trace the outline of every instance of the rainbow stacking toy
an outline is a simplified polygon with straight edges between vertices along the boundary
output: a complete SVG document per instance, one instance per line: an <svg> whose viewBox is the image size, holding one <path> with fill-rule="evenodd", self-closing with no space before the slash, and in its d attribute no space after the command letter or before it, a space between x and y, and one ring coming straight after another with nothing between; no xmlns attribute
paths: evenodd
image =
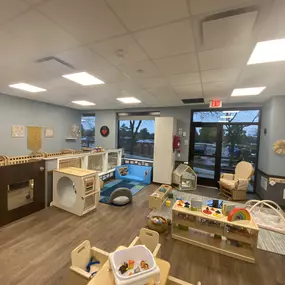
<svg viewBox="0 0 285 285"><path fill-rule="evenodd" d="M229 214L228 217L228 221L232 221L245 220L250 220L251 218L250 214L246 209L242 208L237 208L233 209Z"/></svg>

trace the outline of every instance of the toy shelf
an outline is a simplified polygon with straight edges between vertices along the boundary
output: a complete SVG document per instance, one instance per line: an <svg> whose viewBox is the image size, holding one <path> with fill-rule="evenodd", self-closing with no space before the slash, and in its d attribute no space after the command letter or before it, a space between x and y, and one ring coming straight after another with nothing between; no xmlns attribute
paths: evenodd
<svg viewBox="0 0 285 285"><path fill-rule="evenodd" d="M149 196L149 208L152 209L159 209L162 205L163 203L166 199L169 192L172 188L170 185L167 185L163 184L153 193Z"/></svg>
<svg viewBox="0 0 285 285"><path fill-rule="evenodd" d="M227 217L222 215L219 217L211 216L199 211L192 211L188 208L177 206L177 201L172 210L172 238L176 239L219 253L242 260L252 263L255 263L255 252L257 245L258 235L259 229L253 220L247 221L235 221L231 222L227 220Z"/></svg>

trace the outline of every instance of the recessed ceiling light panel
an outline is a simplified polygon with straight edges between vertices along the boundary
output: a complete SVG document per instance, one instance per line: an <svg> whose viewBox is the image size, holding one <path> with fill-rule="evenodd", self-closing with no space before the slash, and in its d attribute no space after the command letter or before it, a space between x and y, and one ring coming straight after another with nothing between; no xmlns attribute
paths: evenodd
<svg viewBox="0 0 285 285"><path fill-rule="evenodd" d="M121 98L117 98L117 100L123 103L128 104L141 103L141 101L133 97L125 97Z"/></svg>
<svg viewBox="0 0 285 285"><path fill-rule="evenodd" d="M223 113L239 113L239 111L238 110L235 110L231 111L223 111Z"/></svg>
<svg viewBox="0 0 285 285"><path fill-rule="evenodd" d="M230 119L234 117L232 116L228 115L230 116L222 116L219 118L224 119Z"/></svg>
<svg viewBox="0 0 285 285"><path fill-rule="evenodd" d="M101 80L86 72L78 72L80 73L76 73L64 75L61 77L63 77L70 80L82 85L86 86L93 85L104 84L106 83Z"/></svg>
<svg viewBox="0 0 285 285"><path fill-rule="evenodd" d="M72 101L73 104L75 104L83 106L92 106L97 104L88 101L82 100L75 100L77 101Z"/></svg>
<svg viewBox="0 0 285 285"><path fill-rule="evenodd" d="M284 61L285 59L285 39L277 39L275 40L265 41L257 43L249 59L247 64L249 65L262 63L273 62Z"/></svg>
<svg viewBox="0 0 285 285"><path fill-rule="evenodd" d="M48 90L38 87L28 84L24 83L18 83L16 84L9 85L9 87L18 89L34 93L39 92L43 92Z"/></svg>
<svg viewBox="0 0 285 285"><path fill-rule="evenodd" d="M240 88L234 89L231 95L232 97L237 96L251 96L258 95L267 87L254 87L252 88Z"/></svg>

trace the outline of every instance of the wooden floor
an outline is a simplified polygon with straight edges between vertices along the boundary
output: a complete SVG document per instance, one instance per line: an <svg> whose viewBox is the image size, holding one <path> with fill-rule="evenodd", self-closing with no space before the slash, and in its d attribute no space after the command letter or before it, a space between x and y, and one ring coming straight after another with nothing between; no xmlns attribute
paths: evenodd
<svg viewBox="0 0 285 285"><path fill-rule="evenodd" d="M148 207L148 195L155 190L156 185L150 185L134 196L133 204L123 207L114 207L99 203L98 210L82 218L73 215L53 207L43 210L21 220L13 223L0 229L0 284L11 285L48 285L65 284L70 264L70 251L85 239L89 239L93 245L111 252L120 245L128 246L140 229L146 225L146 217L150 211ZM257 263L253 265L181 242L171 239L170 235L166 234L161 236L162 250L162 258L171 262L171 275L196 284L199 279L205 285L278 285L285 284L285 257L263 251L257 250Z"/></svg>

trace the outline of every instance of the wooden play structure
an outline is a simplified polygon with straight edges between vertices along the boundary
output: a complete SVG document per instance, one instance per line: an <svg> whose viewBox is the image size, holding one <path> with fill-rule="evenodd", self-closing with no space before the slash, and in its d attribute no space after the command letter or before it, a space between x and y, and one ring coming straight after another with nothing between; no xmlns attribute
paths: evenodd
<svg viewBox="0 0 285 285"><path fill-rule="evenodd" d="M67 284L72 285L96 285L100 284L109 285L115 285L114 274L111 269L110 263L108 259L109 253L95 247L91 247L89 240L84 242L74 249L71 254L71 260L72 264L70 268L69 275L69 279ZM157 258L154 254L156 264L160 270L160 281L159 285L194 285L169 275L171 265L167 261ZM100 263L87 267L92 257L93 257L92 261L98 260ZM153 236L153 241L148 240L147 243L153 245L156 243L157 239L156 235ZM138 240L139 237L136 237L129 247L133 247L135 241L135 243L144 241L142 240ZM117 251L125 249L127 248L123 246L119 246L116 250ZM145 285L155 285L154 280ZM201 285L201 281L196 284ZM141 232L147 232L142 229ZM89 272L86 271L90 268Z"/></svg>
<svg viewBox="0 0 285 285"><path fill-rule="evenodd" d="M95 209L99 202L100 196L100 184L98 175L95 171L72 167L67 167L69 168L65 168L54 170L53 177L53 200L52 205L72 213L76 215L81 216Z"/></svg>
<svg viewBox="0 0 285 285"><path fill-rule="evenodd" d="M249 211L253 217L258 226L265 229L285 234L285 218L284 213L280 206L276 203L270 200L250 200L246 202L245 206Z"/></svg>
<svg viewBox="0 0 285 285"><path fill-rule="evenodd" d="M172 183L174 184L175 188L182 191L189 190L195 190L197 187L197 176L193 169L189 166L184 164L180 164L173 172L172 179Z"/></svg>
<svg viewBox="0 0 285 285"><path fill-rule="evenodd" d="M235 170L235 174L231 174L227 173L222 174L220 180L220 193L225 196L231 200L246 200L246 195L248 188L249 183L253 175L254 171L253 167L249 162L241 161L236 166Z"/></svg>
<svg viewBox="0 0 285 285"><path fill-rule="evenodd" d="M137 245L145 245L152 253L154 257L160 257L160 253L161 245L159 242L159 235L157 232L144 228L143 227L140 231L139 236L136 236L129 246L130 247Z"/></svg>
<svg viewBox="0 0 285 285"><path fill-rule="evenodd" d="M172 188L170 185L167 185L163 184L153 193L149 196L149 208L152 209L160 209L165 200L166 200L169 193Z"/></svg>
<svg viewBox="0 0 285 285"><path fill-rule="evenodd" d="M255 251L257 247L259 228L249 214L245 209L235 209L227 216L223 215L220 209L209 207L204 207L199 211L192 211L190 207L186 208L182 201L177 201L172 209L172 238L191 244L228 256L248 262L253 263L255 262Z"/></svg>

